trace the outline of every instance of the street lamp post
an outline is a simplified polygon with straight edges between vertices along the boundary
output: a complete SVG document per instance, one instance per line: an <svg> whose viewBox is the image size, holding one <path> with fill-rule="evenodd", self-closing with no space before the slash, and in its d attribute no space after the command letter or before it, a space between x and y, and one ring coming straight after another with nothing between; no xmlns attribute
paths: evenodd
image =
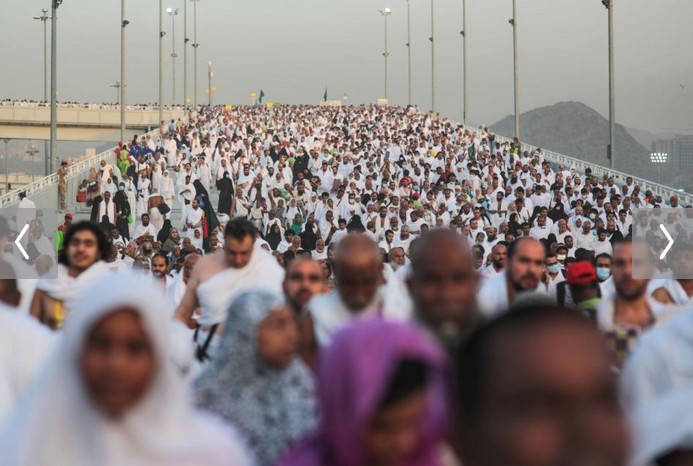
<svg viewBox="0 0 693 466"><path fill-rule="evenodd" d="M435 23L434 18L434 0L431 0L431 35L429 39L431 43L431 111L435 112L435 58L434 35L434 27Z"/></svg>
<svg viewBox="0 0 693 466"><path fill-rule="evenodd" d="M212 70L212 63L210 60L208 63L208 104L211 108L212 104L212 94L214 90L212 86L213 71Z"/></svg>
<svg viewBox="0 0 693 466"><path fill-rule="evenodd" d="M9 191L9 172L8 168L9 150L9 145L10 139L4 137L3 141L5 144L5 156L4 160L5 182L5 193L6 195Z"/></svg>
<svg viewBox="0 0 693 466"><path fill-rule="evenodd" d="M121 0L121 61L120 80L118 89L119 93L120 117L120 140L125 141L126 124L125 107L125 50L125 29L129 22L125 18L125 0Z"/></svg>
<svg viewBox="0 0 693 466"><path fill-rule="evenodd" d="M467 54L467 23L466 4L466 0L462 0L463 24L461 33L463 42L463 124L466 125L467 123Z"/></svg>
<svg viewBox="0 0 693 466"><path fill-rule="evenodd" d="M200 0L191 0L193 3L193 19L194 23L193 28L193 43L192 45L194 49L194 81L193 104L196 110L197 108L197 101L198 83L197 78L198 66L198 62L197 60L198 56L197 52L200 45L197 39L197 2Z"/></svg>
<svg viewBox="0 0 693 466"><path fill-rule="evenodd" d="M517 37L517 27L516 4L516 0L513 0L513 17L509 21L513 29L513 54L514 76L514 94L515 132L515 136L519 141L520 137L520 122L519 99L519 83L518 60Z"/></svg>
<svg viewBox="0 0 693 466"><path fill-rule="evenodd" d="M116 89L116 99L115 101L119 103L120 101L120 94L121 82L118 80L108 86Z"/></svg>
<svg viewBox="0 0 693 466"><path fill-rule="evenodd" d="M166 33L163 30L163 18L162 14L163 10L162 0L159 0L159 94L158 98L159 116L159 125L163 120L163 39Z"/></svg>
<svg viewBox="0 0 693 466"><path fill-rule="evenodd" d="M48 103L48 80L47 76L48 66L48 60L47 29L47 20L50 19L47 9L42 9L42 15L38 17L32 17L36 20L40 20L43 24L44 44L44 98L43 96L44 103ZM47 140L44 140L44 167L45 175L48 176L49 172L49 144Z"/></svg>
<svg viewBox="0 0 693 466"><path fill-rule="evenodd" d="M171 16L172 24L172 51L171 55L172 59L172 105L175 105L176 101L176 60L177 56L176 52L175 33L175 18L178 14L178 8L175 9L171 8L167 8L167 13Z"/></svg>
<svg viewBox="0 0 693 466"><path fill-rule="evenodd" d="M607 156L609 159L609 168L615 169L615 87L614 64L614 29L613 6L613 0L601 0L608 12L608 41L609 95L609 144L607 148Z"/></svg>
<svg viewBox="0 0 693 466"><path fill-rule="evenodd" d="M411 29L410 6L410 0L407 0L407 40L408 66L408 105L412 105L412 77L411 44Z"/></svg>
<svg viewBox="0 0 693 466"><path fill-rule="evenodd" d="M32 183L35 180L34 175L34 158L38 151L34 145L31 145L29 150L26 151L26 154L29 155L30 159L30 171Z"/></svg>
<svg viewBox="0 0 693 466"><path fill-rule="evenodd" d="M389 55L388 48L388 18L391 13L391 8L386 8L383 10L378 10L384 19L384 50L383 54L384 60L384 96L387 101L388 98L388 59Z"/></svg>
<svg viewBox="0 0 693 466"><path fill-rule="evenodd" d="M53 161L57 156L57 10L64 0L52 0L51 17L51 96L50 125L50 149L48 169L50 174L53 170Z"/></svg>
<svg viewBox="0 0 693 466"><path fill-rule="evenodd" d="M187 114L188 104L188 100L187 67L187 44L189 40L187 34L187 1L185 0L183 2L183 9L184 29L183 36L184 34L183 53L183 94L184 110Z"/></svg>

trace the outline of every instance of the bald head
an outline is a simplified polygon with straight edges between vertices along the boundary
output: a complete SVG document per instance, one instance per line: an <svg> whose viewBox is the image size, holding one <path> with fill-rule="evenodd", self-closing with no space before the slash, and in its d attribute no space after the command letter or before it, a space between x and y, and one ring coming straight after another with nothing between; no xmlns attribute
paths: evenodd
<svg viewBox="0 0 693 466"><path fill-rule="evenodd" d="M382 256L375 242L365 235L352 233L339 242L336 250L334 264L334 274L337 281L337 289L345 305L353 312L358 313L375 300L378 288L383 283L382 268Z"/></svg>
<svg viewBox="0 0 693 466"><path fill-rule="evenodd" d="M411 256L412 269L407 283L419 320L437 336L448 350L454 351L461 340L469 331L476 317L476 290L478 277L473 268L469 247L461 236L452 230L433 230L424 234L412 245Z"/></svg>
<svg viewBox="0 0 693 466"><path fill-rule="evenodd" d="M369 264L378 266L382 266L382 256L376 243L367 236L357 233L351 233L338 243L335 255L335 268L339 268L343 264L347 264L351 265L358 264Z"/></svg>

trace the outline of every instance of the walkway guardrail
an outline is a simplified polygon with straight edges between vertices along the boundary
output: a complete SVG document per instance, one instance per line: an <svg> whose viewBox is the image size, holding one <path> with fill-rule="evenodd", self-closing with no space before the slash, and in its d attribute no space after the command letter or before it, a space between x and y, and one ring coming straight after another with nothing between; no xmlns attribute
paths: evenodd
<svg viewBox="0 0 693 466"><path fill-rule="evenodd" d="M584 174L585 170L589 167L592 171L592 175L602 178L605 174L613 177L616 184L620 185L624 185L628 177L632 178L635 184L640 185L642 194L649 190L654 194L662 196L663 200L668 201L671 196L678 195L681 205L693 205L693 194L688 193L681 189L676 189L642 178L604 167L600 165L585 161L542 148L541 149L544 159L555 164L564 165L568 168L574 168L579 172ZM496 135L496 142L504 143L505 142L511 143L514 139L503 136ZM528 151L533 151L541 148L529 144L522 143L522 149ZM478 131L479 127L473 127L468 125L464 128L473 131Z"/></svg>
<svg viewBox="0 0 693 466"><path fill-rule="evenodd" d="M59 209L58 185L59 177L57 172L47 176L0 196L0 208L11 206L19 202L19 193L25 191L30 199L35 203L38 208ZM90 169L98 166L102 159L115 168L116 160L115 147L108 150L84 159L68 166L66 202L69 210L74 210L77 195L81 181L88 178ZM146 134L158 138L159 128Z"/></svg>

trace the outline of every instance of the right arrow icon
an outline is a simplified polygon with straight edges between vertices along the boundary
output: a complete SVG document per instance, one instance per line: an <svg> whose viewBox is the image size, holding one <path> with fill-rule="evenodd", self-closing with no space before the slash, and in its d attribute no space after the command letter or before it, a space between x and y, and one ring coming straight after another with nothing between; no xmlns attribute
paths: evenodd
<svg viewBox="0 0 693 466"><path fill-rule="evenodd" d="M674 242L673 238L671 236L666 229L663 224L660 224L660 228L666 237L668 241L667 245L660 255L659 259L662 260L664 259L667 253L668 253Z"/></svg>

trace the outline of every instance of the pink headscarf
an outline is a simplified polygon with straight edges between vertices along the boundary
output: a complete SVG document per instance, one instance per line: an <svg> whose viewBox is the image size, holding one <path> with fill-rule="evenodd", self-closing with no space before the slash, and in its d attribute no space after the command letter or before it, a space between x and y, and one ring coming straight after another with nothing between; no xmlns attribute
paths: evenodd
<svg viewBox="0 0 693 466"><path fill-rule="evenodd" d="M369 320L349 327L339 333L322 357L318 374L318 388L322 419L317 434L301 444L282 459L277 466L360 466L364 464L363 433L379 405L399 364L402 359L416 359L427 365L430 371L428 386L428 412L422 428L420 446L414 457L400 466L440 466L440 444L444 440L447 426L446 420L445 359L437 345L418 329L406 324L376 320Z"/></svg>

